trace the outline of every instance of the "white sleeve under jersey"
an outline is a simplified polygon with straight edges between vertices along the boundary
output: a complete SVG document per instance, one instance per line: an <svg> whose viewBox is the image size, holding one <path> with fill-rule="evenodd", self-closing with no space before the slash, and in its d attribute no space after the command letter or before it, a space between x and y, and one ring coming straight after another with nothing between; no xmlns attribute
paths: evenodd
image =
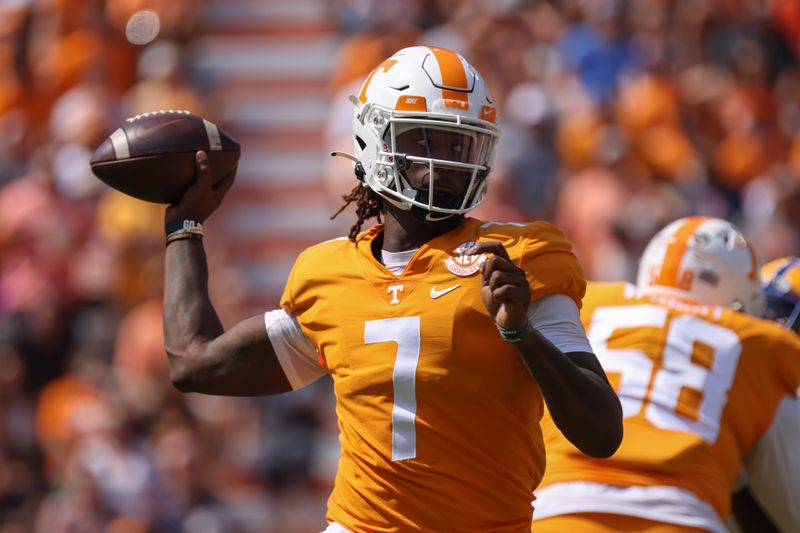
<svg viewBox="0 0 800 533"><path fill-rule="evenodd" d="M533 302L529 306L527 315L532 326L538 331L563 353L576 352L593 352L581 321L578 308L572 299L564 295L557 294L542 298Z"/></svg>
<svg viewBox="0 0 800 533"><path fill-rule="evenodd" d="M743 459L750 489L756 499L775 524L783 531L800 531L800 454L797 449L800 444L800 398L788 395L780 403L771 427L748 454Z"/></svg>
<svg viewBox="0 0 800 533"><path fill-rule="evenodd" d="M320 362L314 345L303 333L295 316L281 309L265 313L265 324L269 338L284 372L293 389L298 389L318 379L327 372ZM551 295L530 303L528 316L532 326L564 353L578 351L591 352L592 350L581 322L576 304L569 297L562 295Z"/></svg>
<svg viewBox="0 0 800 533"><path fill-rule="evenodd" d="M316 349L312 342L305 336L294 314L288 313L282 309L266 312L264 317L267 333L276 355L287 378L294 391L317 380L325 374L326 370L318 359Z"/></svg>

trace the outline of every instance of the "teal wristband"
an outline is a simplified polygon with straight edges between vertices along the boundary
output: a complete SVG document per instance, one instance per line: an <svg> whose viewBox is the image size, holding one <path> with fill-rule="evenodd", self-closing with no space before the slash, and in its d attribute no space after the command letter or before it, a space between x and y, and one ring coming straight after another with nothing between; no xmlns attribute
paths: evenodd
<svg viewBox="0 0 800 533"><path fill-rule="evenodd" d="M512 343L521 343L528 334L530 330L530 322L526 319L525 323L518 329L508 329L496 324L497 329L502 339L507 342Z"/></svg>

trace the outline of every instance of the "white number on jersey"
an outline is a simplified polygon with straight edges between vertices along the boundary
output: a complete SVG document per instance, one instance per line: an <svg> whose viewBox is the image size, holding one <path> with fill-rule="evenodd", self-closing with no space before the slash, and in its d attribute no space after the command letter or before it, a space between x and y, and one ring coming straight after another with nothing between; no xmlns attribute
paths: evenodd
<svg viewBox="0 0 800 533"><path fill-rule="evenodd" d="M652 304L636 306L600 307L595 310L589 326L588 336L597 357L606 371L620 374L620 382L617 388L625 418L639 415L644 407L644 417L657 428L695 433L709 443L715 442L719 433L722 413L727 402L727 394L732 384L742 347L736 332L692 315L679 315L667 323L667 309ZM663 330L658 336L664 340L657 350L658 356L654 359L640 349L608 348L609 341L621 328L657 328Z"/></svg>
<svg viewBox="0 0 800 533"><path fill-rule="evenodd" d="M420 350L420 316L415 316L369 321L365 323L365 343L397 342L397 354L393 372L393 380L394 402L392 410L392 461L399 461L416 457L416 434L415 427L416 409L415 380Z"/></svg>

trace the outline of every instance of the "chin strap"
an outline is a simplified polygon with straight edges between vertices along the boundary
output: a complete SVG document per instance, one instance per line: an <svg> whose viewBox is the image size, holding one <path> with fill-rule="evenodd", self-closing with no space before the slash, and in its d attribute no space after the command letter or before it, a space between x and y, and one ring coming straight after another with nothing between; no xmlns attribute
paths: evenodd
<svg viewBox="0 0 800 533"><path fill-rule="evenodd" d="M358 180L363 184L365 183L365 172L363 166L357 157L351 154L345 152L339 151L331 151L330 154L333 157L339 156L354 162L355 164L354 172Z"/></svg>
<svg viewBox="0 0 800 533"><path fill-rule="evenodd" d="M431 212L421 207L413 206L409 209L389 199L384 198L403 210L406 210L418 218L430 222L438 222L452 217L455 214L447 214ZM363 166L358 158L351 154L340 151L330 151L332 157L342 157L355 163L354 171L357 179L366 187L365 174ZM456 208L461 203L462 199L456 196L439 192L441 193L434 193L435 204ZM409 188L403 191L403 194L409 198L421 202L427 202L428 197L428 193L427 189L419 189ZM410 165L407 159L400 154L396 159L402 173Z"/></svg>
<svg viewBox="0 0 800 533"><path fill-rule="evenodd" d="M343 157L350 160L354 162L359 162L358 158L355 156L351 154L345 152L339 151L331 151L330 154L333 157L340 156L338 157Z"/></svg>

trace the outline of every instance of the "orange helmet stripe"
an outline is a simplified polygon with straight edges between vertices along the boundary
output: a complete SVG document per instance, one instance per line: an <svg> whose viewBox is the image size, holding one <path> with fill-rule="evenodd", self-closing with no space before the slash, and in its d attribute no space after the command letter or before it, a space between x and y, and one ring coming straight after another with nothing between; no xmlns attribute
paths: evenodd
<svg viewBox="0 0 800 533"><path fill-rule="evenodd" d="M683 225L678 228L673 235L671 241L667 247L660 272L654 284L664 286L677 287L679 283L678 277L679 269L687 249L689 239L700 225L709 219L707 217L696 216L687 218Z"/></svg>
<svg viewBox="0 0 800 533"><path fill-rule="evenodd" d="M384 61L369 74L363 86L359 96L359 100L362 104L366 103L367 99L366 94L368 87L374 75L380 70L387 72L393 65L397 63L397 60L389 59Z"/></svg>
<svg viewBox="0 0 800 533"><path fill-rule="evenodd" d="M457 89L463 89L463 91L448 89L443 89L443 96L444 100L454 100L462 102L468 106L468 94L466 91L469 87L467 83L467 76L464 67L457 54L451 50L435 47L428 47L433 53L438 63L441 74L443 87L447 87Z"/></svg>

